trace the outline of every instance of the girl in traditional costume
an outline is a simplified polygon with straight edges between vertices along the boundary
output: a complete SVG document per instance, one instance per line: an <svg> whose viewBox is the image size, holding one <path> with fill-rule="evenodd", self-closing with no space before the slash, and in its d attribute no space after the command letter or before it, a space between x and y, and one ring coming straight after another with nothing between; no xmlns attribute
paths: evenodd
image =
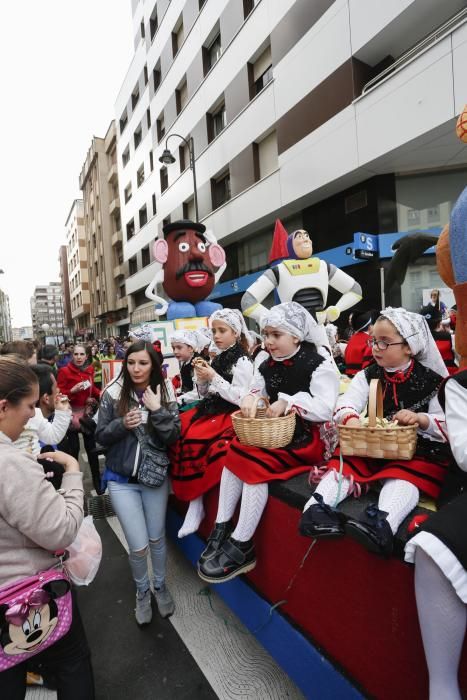
<svg viewBox="0 0 467 700"><path fill-rule="evenodd" d="M449 461L449 451L443 431L444 414L437 397L437 392L447 371L424 317L401 308L386 308L375 323L370 341L376 363L361 371L354 377L347 392L338 400L335 415L336 422L343 425L361 426L360 415L367 404L371 379L377 378L382 382L384 399L384 417L398 421L399 425L418 425L418 437L415 455L411 460L386 460L344 456L341 464L338 450L328 465L328 471L305 506L300 525L301 534L313 537L334 537L348 534L371 551L389 556L393 548L393 537L403 520L418 503L420 490L432 498L439 495ZM384 481L377 503L369 505L360 519L346 519L335 507L351 493L360 494L363 487L376 481Z"/></svg>
<svg viewBox="0 0 467 700"><path fill-rule="evenodd" d="M198 401L200 397L193 381L194 367L193 362L203 348L204 338L197 331L181 329L175 331L169 338L175 357L179 363L180 371L180 386L177 400L180 406L184 407Z"/></svg>
<svg viewBox="0 0 467 700"><path fill-rule="evenodd" d="M222 473L218 512L215 525L198 565L200 577L209 582L224 582L252 569L257 564L252 538L268 500L268 482L275 480L286 480L302 472L309 471L310 466L323 463L331 455L326 455L326 447L321 426L331 419L338 393L338 375L328 349L317 344L322 334L312 316L297 302L286 302L275 307L262 316L261 325L265 345L271 356L260 365L241 405L242 411L246 417L250 416L256 396L269 397L269 417L279 417L293 408L298 413L295 432L291 443L284 448L268 449L245 445L236 438L232 440L223 460L225 467ZM233 530L232 519L237 503L241 498L241 508L237 525Z"/></svg>
<svg viewBox="0 0 467 700"><path fill-rule="evenodd" d="M190 502L186 517L178 536L183 537L196 531L204 516L203 495L219 483L227 449L234 435L230 414L239 407L241 400L248 390L253 374L252 364L248 355L249 337L244 318L238 310L222 309L214 312L209 320L214 342L220 353L213 360L211 366L200 357L195 365L195 381L201 400L197 407L182 414L181 419L182 426L181 437L172 451L171 459L172 463L171 476L174 493L178 499Z"/></svg>

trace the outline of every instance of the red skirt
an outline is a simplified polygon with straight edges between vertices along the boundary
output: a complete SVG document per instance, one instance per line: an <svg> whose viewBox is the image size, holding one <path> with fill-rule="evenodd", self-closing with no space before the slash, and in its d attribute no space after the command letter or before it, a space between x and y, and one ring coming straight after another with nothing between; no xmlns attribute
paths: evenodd
<svg viewBox="0 0 467 700"><path fill-rule="evenodd" d="M191 501L201 496L220 482L222 470L226 463L226 456L228 447L235 434L233 430L230 414L203 415L191 423L196 409L192 409L180 414L181 424L181 437L170 450L171 466L170 475L175 496L179 499L185 501Z"/></svg>
<svg viewBox="0 0 467 700"><path fill-rule="evenodd" d="M416 455L410 460L385 460L351 456L343 457L343 476L352 477L356 483L369 483L375 481L387 479L399 479L410 482L423 492L435 499L439 496L440 490L447 472L448 460L441 460L436 463ZM328 470L335 470L339 473L340 467L339 449L337 449L328 464Z"/></svg>
<svg viewBox="0 0 467 700"><path fill-rule="evenodd" d="M231 442L224 461L228 469L243 481L249 484L255 484L278 480L286 480L303 472L309 472L312 467L323 462L324 446L320 438L319 425L311 425L309 431L310 440L298 448L290 446L284 448L270 449L244 445L235 437Z"/></svg>

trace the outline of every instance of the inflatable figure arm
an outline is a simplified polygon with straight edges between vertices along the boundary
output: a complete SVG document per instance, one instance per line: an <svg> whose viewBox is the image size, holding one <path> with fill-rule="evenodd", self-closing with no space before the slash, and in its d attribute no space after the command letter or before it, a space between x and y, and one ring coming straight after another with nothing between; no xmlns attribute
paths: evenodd
<svg viewBox="0 0 467 700"><path fill-rule="evenodd" d="M332 264L329 264L329 285L334 289L342 294L335 306L331 306L326 309L327 321L334 322L339 317L341 312L350 308L359 302L362 298L362 290L360 285L356 282L354 278Z"/></svg>
<svg viewBox="0 0 467 700"><path fill-rule="evenodd" d="M167 312L168 304L167 300L157 295L156 291L157 289L157 285L162 283L164 278L164 273L162 268L156 274L145 290L145 296L160 305L159 309L156 306L155 312L157 316L163 315Z"/></svg>
<svg viewBox="0 0 467 700"><path fill-rule="evenodd" d="M268 309L260 303L278 286L278 274L274 267L265 271L247 290L241 300L241 308L244 316L254 319L258 324L261 317Z"/></svg>

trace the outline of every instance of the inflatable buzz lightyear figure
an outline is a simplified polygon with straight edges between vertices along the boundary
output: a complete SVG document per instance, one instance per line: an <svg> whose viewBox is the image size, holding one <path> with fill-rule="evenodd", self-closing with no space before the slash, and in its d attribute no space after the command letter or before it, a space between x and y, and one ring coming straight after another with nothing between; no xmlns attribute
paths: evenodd
<svg viewBox="0 0 467 700"><path fill-rule="evenodd" d="M334 265L312 256L313 246L308 232L300 229L290 234L286 239L286 249L283 250L285 259L275 266L267 270L250 286L242 297L241 306L244 315L253 319L258 323L266 308L261 302L276 289L280 303L292 301L300 303L321 325L328 321L332 323L338 319L341 313L358 303L362 298L361 286L349 275ZM335 306L326 306L330 286L342 294Z"/></svg>

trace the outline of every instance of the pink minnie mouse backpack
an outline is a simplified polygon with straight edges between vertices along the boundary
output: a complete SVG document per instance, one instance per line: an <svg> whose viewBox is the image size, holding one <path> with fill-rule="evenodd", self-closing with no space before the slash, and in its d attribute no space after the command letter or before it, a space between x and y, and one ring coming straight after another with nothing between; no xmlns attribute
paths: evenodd
<svg viewBox="0 0 467 700"><path fill-rule="evenodd" d="M0 672L18 664L45 650L68 632L72 619L72 604L70 583L62 570L55 568L14 583L0 589Z"/></svg>

